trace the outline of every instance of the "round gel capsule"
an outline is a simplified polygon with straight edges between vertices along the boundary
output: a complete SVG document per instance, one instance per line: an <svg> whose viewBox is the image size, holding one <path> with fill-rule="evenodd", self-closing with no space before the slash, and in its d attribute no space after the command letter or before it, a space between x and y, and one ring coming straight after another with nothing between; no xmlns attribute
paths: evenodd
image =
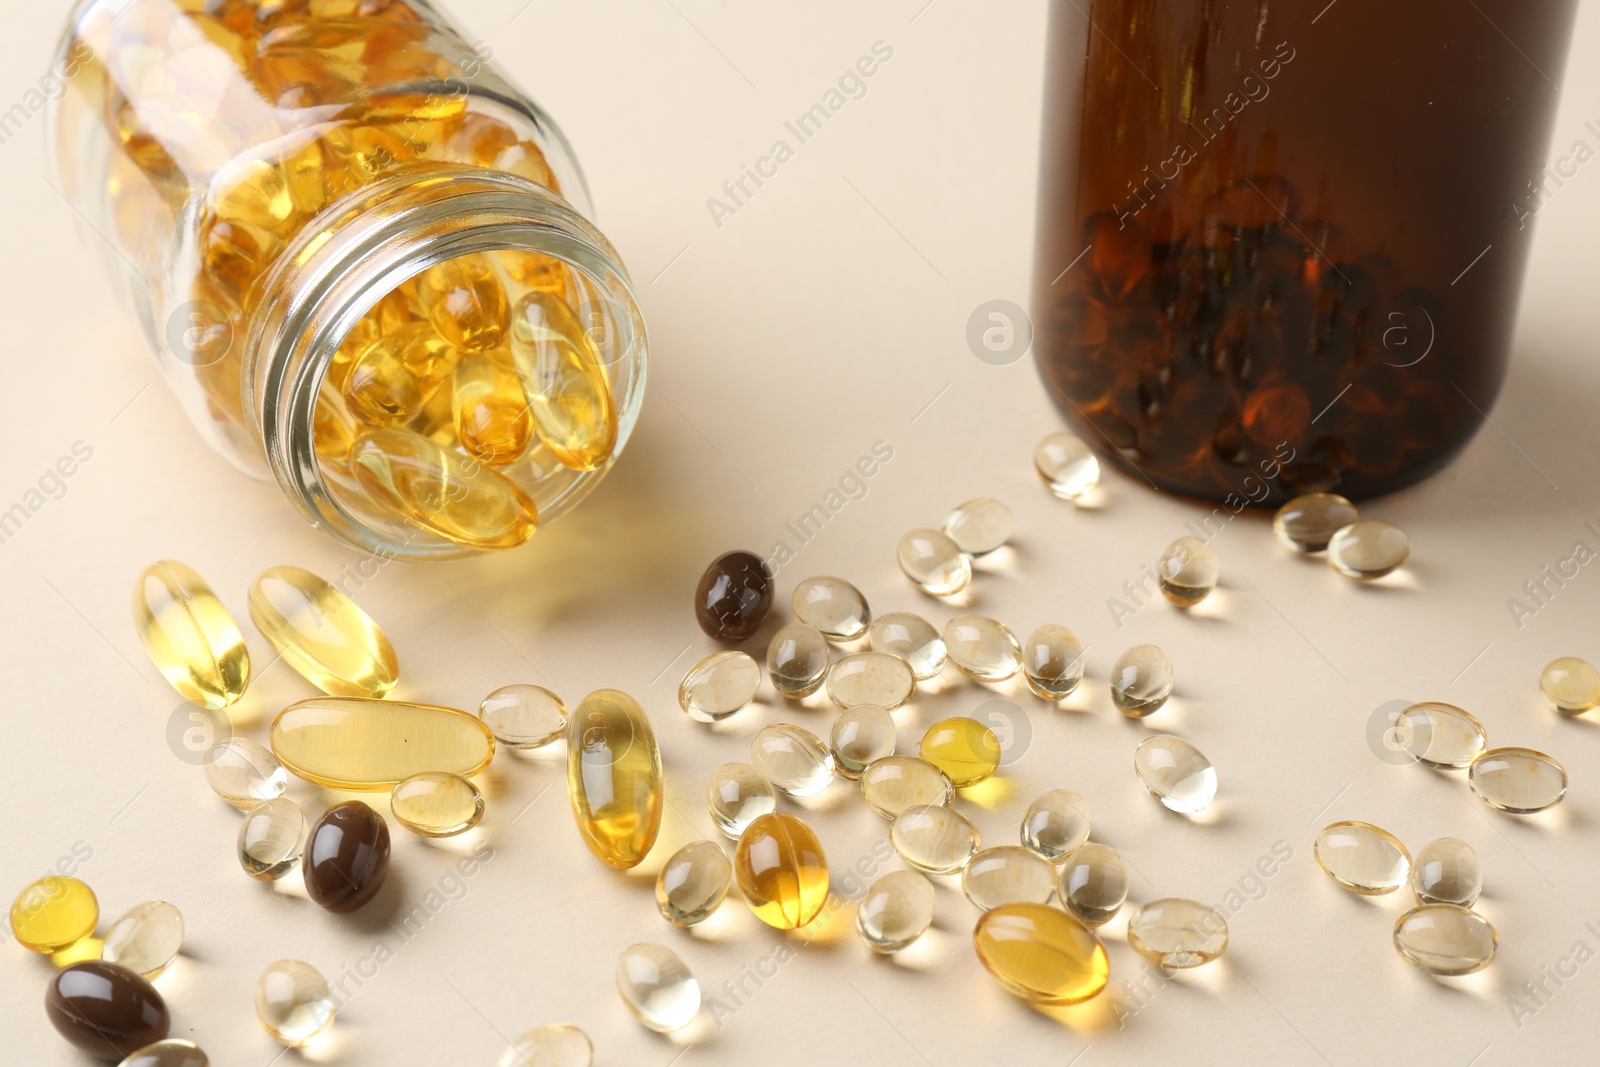
<svg viewBox="0 0 1600 1067"><path fill-rule="evenodd" d="M1008 506L994 498L980 497L962 503L953 510L943 525L943 531L965 554L982 555L998 549L1008 541L1013 529L1013 516Z"/></svg>
<svg viewBox="0 0 1600 1067"><path fill-rule="evenodd" d="M1022 645L1022 663L1025 679L1030 690L1045 700L1058 701L1073 693L1084 676L1084 645L1068 627L1055 624L1046 624L1037 628Z"/></svg>
<svg viewBox="0 0 1600 1067"><path fill-rule="evenodd" d="M1091 827L1088 801L1076 792L1065 790L1052 790L1035 799L1025 813L1021 825L1021 844L1051 863L1060 862L1088 840Z"/></svg>
<svg viewBox="0 0 1600 1067"><path fill-rule="evenodd" d="M777 631L769 642L767 658L767 669L774 688L782 695L791 699L801 699L815 692L822 684L828 673L830 657L826 636L815 627L803 624L790 624Z"/></svg>
<svg viewBox="0 0 1600 1067"><path fill-rule="evenodd" d="M750 764L733 762L722 764L713 774L708 791L708 807L715 825L725 835L736 840L753 820L776 809L776 796L773 786Z"/></svg>
<svg viewBox="0 0 1600 1067"><path fill-rule="evenodd" d="M891 755L875 761L864 768L860 779L862 796L869 806L884 818L892 820L908 808L929 804L948 806L954 798L954 784L942 770L918 757Z"/></svg>
<svg viewBox="0 0 1600 1067"><path fill-rule="evenodd" d="M165 1039L143 1047L129 1054L117 1067L209 1067L210 1061L204 1052L192 1042L178 1039Z"/></svg>
<svg viewBox="0 0 1600 1067"><path fill-rule="evenodd" d="M883 615L874 620L869 629L870 644L873 651L894 655L906 661L918 681L930 679L938 675L947 659L947 651L938 630L920 616L906 612L896 612Z"/></svg>
<svg viewBox="0 0 1600 1067"><path fill-rule="evenodd" d="M1003 681L1012 677L1022 668L1022 652L1016 638L1005 625L991 618L971 614L954 617L946 626L942 635L950 661L963 673L979 681Z"/></svg>
<svg viewBox="0 0 1600 1067"><path fill-rule="evenodd" d="M832 665L827 680L827 695L839 707L848 709L860 705L874 705L890 710L905 704L916 691L916 680L909 664L898 657L885 653L868 651L845 656Z"/></svg>
<svg viewBox="0 0 1600 1067"><path fill-rule="evenodd" d="M669 949L655 943L636 943L625 950L619 958L616 971L616 984L621 999L636 1018L649 1029L663 1033L674 1032L687 1026L700 1011L701 991L698 983L682 960Z"/></svg>
<svg viewBox="0 0 1600 1067"><path fill-rule="evenodd" d="M76 878L52 875L41 878L27 885L16 897L10 910L10 926L18 942L33 952L49 955L77 944L94 933L99 917L98 901L89 886Z"/></svg>
<svg viewBox="0 0 1600 1067"><path fill-rule="evenodd" d="M1110 686L1114 704L1125 715L1132 718L1142 718L1160 709L1171 695L1174 682L1174 671L1170 660L1162 649L1152 644L1142 644L1130 648L1120 656L1112 668Z"/></svg>
<svg viewBox="0 0 1600 1067"><path fill-rule="evenodd" d="M1418 852L1411 866L1411 886L1419 904L1444 903L1470 907L1476 903L1482 887L1482 871L1476 851L1467 842L1447 837L1432 840Z"/></svg>
<svg viewBox="0 0 1600 1067"><path fill-rule="evenodd" d="M1130 886L1127 865L1119 852L1111 846L1091 841L1084 844L1067 856L1060 872L1057 888L1060 903L1077 918L1091 927L1104 924L1114 917L1126 901Z"/></svg>
<svg viewBox="0 0 1600 1067"><path fill-rule="evenodd" d="M679 688L678 698L681 709L692 719L710 724L730 717L749 705L757 693L762 677L760 665L745 652L726 650L712 653L693 666L685 675Z"/></svg>
<svg viewBox="0 0 1600 1067"><path fill-rule="evenodd" d="M702 840L684 845L666 861L656 880L656 900L662 916L675 925L687 928L706 920L723 901L731 885L732 865L721 847L710 841Z"/></svg>
<svg viewBox="0 0 1600 1067"><path fill-rule="evenodd" d="M502 1053L496 1063L496 1067L593 1067L593 1046L587 1035L575 1026L562 1023L542 1026L521 1035Z"/></svg>
<svg viewBox="0 0 1600 1067"><path fill-rule="evenodd" d="M890 829L890 840L897 853L912 867L929 874L950 874L960 871L980 849L980 838L976 827L964 816L949 807L933 804L908 808L895 817Z"/></svg>
<svg viewBox="0 0 1600 1067"><path fill-rule="evenodd" d="M1035 470L1054 495L1062 499L1075 500L1087 494L1099 483L1100 466L1097 458L1087 444L1071 433L1059 432L1047 436L1039 441L1034 450Z"/></svg>
<svg viewBox="0 0 1600 1067"><path fill-rule="evenodd" d="M1562 657L1551 662L1543 670L1540 680L1540 687L1547 700L1559 711L1566 714L1578 714L1600 706L1600 671L1587 661L1577 657Z"/></svg>
<svg viewBox="0 0 1600 1067"><path fill-rule="evenodd" d="M958 716L939 721L931 725L923 736L919 748L920 757L942 770L958 789L974 785L991 777L1000 765L1000 742L992 730L982 723L969 717Z"/></svg>
<svg viewBox="0 0 1600 1067"><path fill-rule="evenodd" d="M279 761L271 751L256 742L240 737L230 737L217 742L207 753L204 769L207 782L217 794L234 807L247 810L264 801L281 796L287 788L287 775Z"/></svg>
<svg viewBox="0 0 1600 1067"><path fill-rule="evenodd" d="M257 1017L270 1036L284 1046L298 1048L309 1045L326 1032L334 1023L335 1005L327 983L321 974L309 964L295 960L282 960L269 965L260 975L256 988L255 1001Z"/></svg>
<svg viewBox="0 0 1600 1067"><path fill-rule="evenodd" d="M1220 565L1215 551L1210 545L1193 536L1183 536L1173 541L1162 554L1157 565L1159 587L1166 598L1175 605L1186 608L1194 606L1204 600L1216 587L1220 573Z"/></svg>
<svg viewBox="0 0 1600 1067"><path fill-rule="evenodd" d="M1487 919L1466 907L1444 903L1422 904L1403 914L1396 922L1393 933L1393 942L1399 955L1414 966L1430 974L1449 977L1472 974L1488 966L1497 954L1498 935Z"/></svg>
<svg viewBox="0 0 1600 1067"><path fill-rule="evenodd" d="M909 531L901 537L897 549L897 558L901 571L924 592L937 597L950 596L963 591L971 581L972 568L970 559L950 537L937 530L921 528Z"/></svg>
<svg viewBox="0 0 1600 1067"><path fill-rule="evenodd" d="M1381 895L1393 892L1407 883L1412 864L1410 854L1400 841L1382 828L1362 821L1341 821L1326 826L1319 833L1314 844L1314 855L1319 866L1340 887L1361 895Z"/></svg>
<svg viewBox="0 0 1600 1067"><path fill-rule="evenodd" d="M816 835L802 819L788 813L774 812L755 819L740 837L735 851L734 868L741 894L756 917L776 930L798 929L812 922L825 906L829 891L829 875L826 857Z"/></svg>
<svg viewBox="0 0 1600 1067"><path fill-rule="evenodd" d="M274 881L293 871L301 860L309 835L308 823L298 804L286 797L279 797L259 804L247 812L241 825L237 841L237 853L242 867L248 876L261 881Z"/></svg>
<svg viewBox="0 0 1600 1067"><path fill-rule="evenodd" d="M1506 747L1486 751L1474 760L1468 770L1468 783L1474 793L1494 808L1512 814L1531 814L1552 807L1563 799L1567 791L1568 777L1562 765L1553 758L1535 750L1517 747Z"/></svg>
<svg viewBox="0 0 1600 1067"><path fill-rule="evenodd" d="M858 932L862 939L873 951L884 954L900 951L914 942L929 928L934 917L936 898L934 887L925 876L915 871L900 870L881 876L870 885L858 906L856 922Z"/></svg>
<svg viewBox="0 0 1600 1067"><path fill-rule="evenodd" d="M1358 520L1357 508L1343 496L1330 493L1313 493L1294 498L1277 510L1273 522L1274 533L1283 544L1295 552L1308 554L1324 551L1338 530Z"/></svg>
<svg viewBox="0 0 1600 1067"><path fill-rule="evenodd" d="M176 958L183 944L184 926L182 915L174 905L163 901L150 901L133 907L114 923L103 938L101 958L107 962L120 965L152 981L165 971Z"/></svg>
<svg viewBox="0 0 1600 1067"><path fill-rule="evenodd" d="M1228 928L1225 918L1215 909L1195 901L1181 898L1166 898L1152 901L1135 908L1128 921L1128 941L1130 946L1152 963L1168 969L1192 968L1213 961L1222 955L1228 945Z"/></svg>
<svg viewBox="0 0 1600 1067"><path fill-rule="evenodd" d="M1004 904L1025 901L1047 903L1055 892L1057 877L1053 866L1033 852L1020 846L1004 845L982 849L973 856L962 872L962 891L977 908L985 911Z"/></svg>
<svg viewBox="0 0 1600 1067"><path fill-rule="evenodd" d="M722 555L712 562L698 583L694 604L696 618L703 631L713 638L728 641L741 641L752 636L770 611L773 598L772 577L768 566L756 554L745 551L734 551Z"/></svg>
<svg viewBox="0 0 1600 1067"><path fill-rule="evenodd" d="M803 797L821 793L834 779L834 760L830 751L815 734L793 724L777 724L765 727L757 733L751 744L752 764L761 775L776 788L792 796Z"/></svg>
<svg viewBox="0 0 1600 1067"><path fill-rule="evenodd" d="M548 745L564 736L567 723L567 709L561 698L549 689L531 684L513 684L496 689L482 700L479 707L479 717L498 742L519 750L537 749Z"/></svg>
<svg viewBox="0 0 1600 1067"><path fill-rule="evenodd" d="M1009 992L1025 1000L1046 1005L1070 1005L1089 1000L1103 991L1109 979L1110 967L1106 950L1095 933L1075 918L1051 906L1035 903L1012 903L987 911L978 921L973 934L975 950L985 969Z"/></svg>
<svg viewBox="0 0 1600 1067"><path fill-rule="evenodd" d="M1405 563L1410 554L1410 540L1404 530L1388 521L1367 519L1355 521L1337 531L1327 545L1329 564L1342 575L1358 580L1374 580L1388 575Z"/></svg>
<svg viewBox="0 0 1600 1067"><path fill-rule="evenodd" d="M1171 735L1156 735L1146 739L1136 748L1134 762L1136 775L1149 793L1171 810L1185 814L1193 814L1204 810L1214 798L1217 790L1217 776L1209 759L1190 743Z"/></svg>
<svg viewBox="0 0 1600 1067"><path fill-rule="evenodd" d="M893 754L897 742L896 729L893 719L887 710L874 704L859 704L841 712L833 726L830 737L830 748L833 754L837 771L849 779L859 779L866 766L877 760Z"/></svg>
<svg viewBox="0 0 1600 1067"><path fill-rule="evenodd" d="M413 832L425 837L438 838L455 836L468 830L480 823L485 811L484 798L476 785L464 777L446 772L422 772L406 779L398 784L391 795L391 810L397 821Z"/></svg>
<svg viewBox="0 0 1600 1067"><path fill-rule="evenodd" d="M1487 733L1481 723L1464 709L1442 702L1424 702L1408 706L1397 714L1392 733L1402 748L1420 762L1440 769L1460 769L1469 766L1487 747Z"/></svg>
<svg viewBox="0 0 1600 1067"><path fill-rule="evenodd" d="M839 578L822 576L807 578L798 583L792 595L791 606L798 622L814 627L830 641L850 641L864 635L870 622L870 609L865 599L855 586Z"/></svg>
<svg viewBox="0 0 1600 1067"><path fill-rule="evenodd" d="M45 1012L54 1028L69 1042L100 1060L115 1060L170 1035L171 1015L161 995L142 977L126 968L97 959L88 959L65 966L50 979L46 987ZM12 1062L39 1063L39 1059L25 1054Z"/></svg>

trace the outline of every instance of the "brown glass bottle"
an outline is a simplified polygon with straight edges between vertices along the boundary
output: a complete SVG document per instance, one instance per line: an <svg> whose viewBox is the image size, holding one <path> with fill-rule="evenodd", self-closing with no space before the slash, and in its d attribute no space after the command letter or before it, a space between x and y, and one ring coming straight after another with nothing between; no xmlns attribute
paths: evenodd
<svg viewBox="0 0 1600 1067"><path fill-rule="evenodd" d="M1047 386L1078 434L1108 457L1160 487L1236 504L1275 504L1303 492L1329 489L1360 498L1411 485L1449 462L1480 425L1502 382L1533 216L1554 189L1541 169L1576 0L1303 0L1057 0L1051 12L1034 303L1038 358Z"/></svg>

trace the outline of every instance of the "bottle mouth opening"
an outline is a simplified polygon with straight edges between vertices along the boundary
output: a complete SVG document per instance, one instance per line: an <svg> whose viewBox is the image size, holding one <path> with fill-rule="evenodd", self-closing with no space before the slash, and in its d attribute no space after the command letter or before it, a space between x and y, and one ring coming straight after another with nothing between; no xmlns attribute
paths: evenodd
<svg viewBox="0 0 1600 1067"><path fill-rule="evenodd" d="M496 497L508 492L537 511L537 526L559 517L592 491L623 449L633 429L644 392L648 348L644 327L626 271L606 239L570 205L547 189L502 172L439 165L412 169L371 185L304 231L264 279L262 291L274 295L262 308L245 346L244 409L278 484L307 519L356 549L386 558L422 560L455 558L518 544L534 526L512 536L484 541L429 519L427 510L401 508L373 482L364 460L380 438L435 451L452 466L464 463L471 477L441 490ZM615 439L604 456L577 461L544 439L543 422L521 452L476 452L438 428L457 402L449 366L444 380L428 380L427 411L363 407L358 376L365 337L380 304L408 307L428 321L417 294L436 273L463 264L494 271L516 318L526 300L548 300L553 268L562 304L587 338L583 347L604 379L615 424ZM528 383L526 361L511 361L507 338L458 358L496 361L499 369L475 368ZM517 264L543 263L538 278L518 277ZM473 508L472 500L451 499L451 506ZM470 487L487 483L488 494Z"/></svg>

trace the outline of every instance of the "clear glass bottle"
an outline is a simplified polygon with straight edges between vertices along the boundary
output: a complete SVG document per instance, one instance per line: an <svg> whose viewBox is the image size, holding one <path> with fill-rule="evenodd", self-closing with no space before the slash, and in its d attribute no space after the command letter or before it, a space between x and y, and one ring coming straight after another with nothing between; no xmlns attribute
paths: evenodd
<svg viewBox="0 0 1600 1067"><path fill-rule="evenodd" d="M59 47L69 89L51 108L57 182L90 226L169 383L206 441L247 473L273 478L304 516L351 546L404 559L442 558L518 544L591 491L628 440L644 391L647 339L628 275L612 246L593 224L585 181L565 139L542 111L493 67L491 46L474 43L426 0L80 0Z"/></svg>

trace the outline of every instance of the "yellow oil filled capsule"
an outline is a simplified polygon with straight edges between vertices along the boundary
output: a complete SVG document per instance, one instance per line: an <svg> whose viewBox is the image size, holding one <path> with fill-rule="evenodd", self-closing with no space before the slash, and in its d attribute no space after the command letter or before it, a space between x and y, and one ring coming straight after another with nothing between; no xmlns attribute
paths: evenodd
<svg viewBox="0 0 1600 1067"><path fill-rule="evenodd" d="M545 293L570 305L571 301L568 268L562 260L536 253L527 253L507 250L499 253L499 261L502 268L512 280L530 289Z"/></svg>
<svg viewBox="0 0 1600 1067"><path fill-rule="evenodd" d="M489 259L475 254L456 258L434 266L423 272L417 279L416 292L423 311L440 335L462 351L476 352L495 347L504 340L510 312L505 290Z"/></svg>
<svg viewBox="0 0 1600 1067"><path fill-rule="evenodd" d="M366 492L405 519L452 542L473 548L498 549L516 547L532 537L537 525L537 509L533 501L513 480L410 430L384 429L367 432L354 443L350 461L357 481Z"/></svg>
<svg viewBox="0 0 1600 1067"><path fill-rule="evenodd" d="M27 885L16 898L10 910L10 924L17 941L32 952L48 955L73 946L93 934L99 918L98 901L89 886L75 878L51 875Z"/></svg>
<svg viewBox="0 0 1600 1067"><path fill-rule="evenodd" d="M212 181L208 207L210 217L231 224L238 224L266 234L279 241L289 239L310 216L297 201L287 173L275 160L256 158L229 163Z"/></svg>
<svg viewBox="0 0 1600 1067"><path fill-rule="evenodd" d="M520 300L512 316L512 351L529 400L537 434L560 463L575 470L593 470L607 462L615 446L618 432L616 411L599 350L567 303L547 293L531 291Z"/></svg>
<svg viewBox="0 0 1600 1067"><path fill-rule="evenodd" d="M135 626L150 658L172 686L187 699L211 709L223 709L241 699L250 679L250 657L239 629L203 578L187 565L171 560L154 563L137 580L133 600Z"/></svg>
<svg viewBox="0 0 1600 1067"><path fill-rule="evenodd" d="M285 768L302 779L334 789L365 791L391 790L403 780L430 770L468 777L482 771L489 763L496 746L491 732L476 716L453 708L380 699L319 697L290 705L277 716L269 731L273 752Z"/></svg>
<svg viewBox="0 0 1600 1067"><path fill-rule="evenodd" d="M392 644L375 622L345 594L310 571L290 566L276 566L257 576L249 593L249 612L256 626L291 667L324 692L336 696L386 696L398 682L399 666Z"/></svg>
<svg viewBox="0 0 1600 1067"><path fill-rule="evenodd" d="M755 818L741 834L735 851L734 866L739 887L749 907L761 921L777 929L796 929L811 923L820 913L828 897L829 875L825 854L813 830L797 816L783 812L772 812Z"/></svg>
<svg viewBox="0 0 1600 1067"><path fill-rule="evenodd" d="M343 398L351 413L368 425L385 426L403 423L415 416L449 379L458 356L454 349L426 323L413 323L380 337L357 356L351 365L342 387Z"/></svg>
<svg viewBox="0 0 1600 1067"><path fill-rule="evenodd" d="M992 776L998 768L1001 752L999 740L991 729L977 720L969 717L958 716L939 721L929 727L920 744L920 754L923 759L944 771L957 788L974 785Z"/></svg>
<svg viewBox="0 0 1600 1067"><path fill-rule="evenodd" d="M475 459L493 466L505 466L523 457L533 442L535 435L528 399L514 370L487 355L471 354L462 358L454 369L453 406L455 434L462 448Z"/></svg>
<svg viewBox="0 0 1600 1067"><path fill-rule="evenodd" d="M664 795L663 770L656 738L646 713L634 698L619 690L601 689L587 695L571 714L567 726L567 781L574 817L583 840L593 854L610 866L626 870L640 864L655 843L660 828Z"/></svg>
<svg viewBox="0 0 1600 1067"><path fill-rule="evenodd" d="M320 389L313 417L313 439L316 452L323 459L341 467L348 462L355 440L364 429L351 415L326 378Z"/></svg>
<svg viewBox="0 0 1600 1067"><path fill-rule="evenodd" d="M1034 902L1006 903L983 914L974 931L974 945L981 963L1007 991L1025 1000L1048 1005L1072 1005L1099 995L1108 982L1110 970L1108 955L1099 938L1081 922L1057 908Z"/></svg>

